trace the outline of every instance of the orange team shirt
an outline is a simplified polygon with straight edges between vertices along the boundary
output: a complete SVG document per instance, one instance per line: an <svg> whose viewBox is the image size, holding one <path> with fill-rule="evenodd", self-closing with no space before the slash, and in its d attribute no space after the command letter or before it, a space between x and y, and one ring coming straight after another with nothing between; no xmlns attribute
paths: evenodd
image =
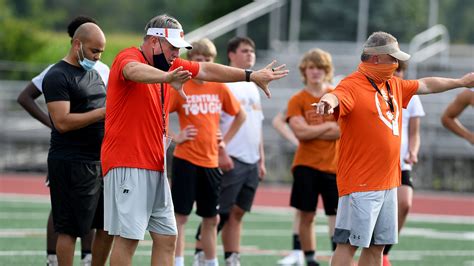
<svg viewBox="0 0 474 266"><path fill-rule="evenodd" d="M184 83L184 88L187 98L183 99L176 90L171 90L170 97L170 112L177 112L181 131L188 125L193 125L197 130L197 135L194 140L184 142L177 145L174 151L174 156L188 161L198 166L209 168L214 168L218 167L218 149L217 132L219 128L219 124L221 109L230 115L236 115L240 110L240 104L233 95L224 83L206 82L201 84L193 80Z"/></svg>
<svg viewBox="0 0 474 266"><path fill-rule="evenodd" d="M393 95L394 115L390 111L390 107L380 94L374 88L363 74L359 72L355 72L342 80L333 92L339 99L339 117L341 132L339 157L337 173L337 184L340 197L355 192L386 190L399 186L401 182L400 157L400 149L402 122L402 107L406 108L411 98L416 92L419 86L417 80L403 80L393 76L388 82ZM398 137L392 133L392 117L397 122L399 131ZM376 84L383 94L387 93L386 84Z"/></svg>
<svg viewBox="0 0 474 266"><path fill-rule="evenodd" d="M302 140L301 139L295 154L292 167L293 169L297 166L305 166L329 173L336 173L338 150L338 140L331 140L313 139L311 140ZM297 116L301 116L304 118L308 125L318 125L328 121L335 121L334 115L321 115L316 113L315 109L311 105L312 103L319 102L320 98L315 97L307 91L303 89L291 97L288 103L287 114L287 122L292 117Z"/></svg>
<svg viewBox="0 0 474 266"><path fill-rule="evenodd" d="M101 152L102 167L104 176L111 169L117 167L138 168L164 172L163 120L161 84L149 84L136 82L125 79L122 71L126 64L132 62L147 63L141 51L134 46L123 50L117 55L112 65L109 78L106 101L106 108L105 131ZM199 72L199 63L178 59L174 60L170 71L180 66L191 72L194 78ZM168 124L169 91L173 90L166 82L163 86L164 96L164 107L166 119L165 123Z"/></svg>

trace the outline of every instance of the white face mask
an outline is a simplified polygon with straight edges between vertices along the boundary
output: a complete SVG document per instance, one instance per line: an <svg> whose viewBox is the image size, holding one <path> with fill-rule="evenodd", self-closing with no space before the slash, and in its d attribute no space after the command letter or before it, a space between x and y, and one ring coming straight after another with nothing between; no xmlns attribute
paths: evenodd
<svg viewBox="0 0 474 266"><path fill-rule="evenodd" d="M81 47L80 45L82 57L83 58L81 61L80 57L81 58L78 51L78 63L87 71L91 71L94 67L97 61L90 60L85 57L83 50L82 41L81 43Z"/></svg>

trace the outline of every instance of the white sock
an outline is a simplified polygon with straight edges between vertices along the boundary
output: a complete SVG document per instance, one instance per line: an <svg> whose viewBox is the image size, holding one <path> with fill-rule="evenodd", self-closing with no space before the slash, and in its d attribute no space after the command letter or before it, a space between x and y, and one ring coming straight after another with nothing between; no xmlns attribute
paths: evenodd
<svg viewBox="0 0 474 266"><path fill-rule="evenodd" d="M205 262L205 266L216 266L220 265L218 263L218 259L216 258L208 260L206 258Z"/></svg>
<svg viewBox="0 0 474 266"><path fill-rule="evenodd" d="M180 257L175 257L175 266L184 266L184 257L182 256L178 256Z"/></svg>
<svg viewBox="0 0 474 266"><path fill-rule="evenodd" d="M57 255L53 254L49 254L48 256L47 254L47 265L50 266L58 266L58 264Z"/></svg>

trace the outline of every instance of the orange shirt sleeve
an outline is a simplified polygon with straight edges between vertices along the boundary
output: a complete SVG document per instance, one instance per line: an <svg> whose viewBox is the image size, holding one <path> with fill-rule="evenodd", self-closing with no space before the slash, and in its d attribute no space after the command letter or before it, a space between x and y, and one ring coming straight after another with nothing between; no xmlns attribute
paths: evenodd
<svg viewBox="0 0 474 266"><path fill-rule="evenodd" d="M200 66L198 62L195 62L186 60L179 58L178 58L174 60L172 66L171 65L170 71L172 71L177 68L181 66L182 66L184 70L187 70L191 72L193 78L196 77L199 72L199 70Z"/></svg>
<svg viewBox="0 0 474 266"><path fill-rule="evenodd" d="M179 109L178 108L181 96L176 90L170 87L170 94L169 111L170 113L175 112ZM184 86L184 91L186 91L185 88Z"/></svg>
<svg viewBox="0 0 474 266"><path fill-rule="evenodd" d="M303 110L299 107L300 105L299 93L294 95L293 95L288 102L287 106L286 119L285 119L288 123L289 121L289 119L294 116L304 116Z"/></svg>
<svg viewBox="0 0 474 266"><path fill-rule="evenodd" d="M335 95L338 99L339 103L338 113L338 117L347 115L351 112L354 107L356 100L356 98L352 90L345 86L344 86L348 81L344 82L341 82L341 84L337 86L335 90L331 93Z"/></svg>
<svg viewBox="0 0 474 266"><path fill-rule="evenodd" d="M232 116L236 115L240 110L240 103L230 91L226 84L221 83L222 97L222 110L228 114Z"/></svg>
<svg viewBox="0 0 474 266"><path fill-rule="evenodd" d="M401 80L402 96L402 104L403 108L406 108L412 96L415 95L419 87L419 83L418 80Z"/></svg>
<svg viewBox="0 0 474 266"><path fill-rule="evenodd" d="M121 59L117 60L119 67L118 73L120 73L120 79L125 82L125 78L123 75L123 70L126 65L131 62L135 62L144 63L144 58L139 51L140 50L131 49L127 49L119 55Z"/></svg>

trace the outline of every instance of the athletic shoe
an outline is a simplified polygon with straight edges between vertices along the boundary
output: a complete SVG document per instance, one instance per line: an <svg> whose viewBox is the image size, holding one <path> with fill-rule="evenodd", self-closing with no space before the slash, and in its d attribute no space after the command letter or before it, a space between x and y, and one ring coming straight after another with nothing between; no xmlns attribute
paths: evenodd
<svg viewBox="0 0 474 266"><path fill-rule="evenodd" d="M293 250L290 254L285 257L277 262L280 265L305 265L305 260L303 252L300 250Z"/></svg>
<svg viewBox="0 0 474 266"><path fill-rule="evenodd" d="M81 260L81 264L79 265L84 266L91 266L92 259L92 255L91 254L88 254Z"/></svg>
<svg viewBox="0 0 474 266"><path fill-rule="evenodd" d="M391 265L388 255L383 255L382 265L385 266L391 266Z"/></svg>
<svg viewBox="0 0 474 266"><path fill-rule="evenodd" d="M205 266L205 256L204 251L200 251L196 253L195 253L193 262L192 266Z"/></svg>
<svg viewBox="0 0 474 266"><path fill-rule="evenodd" d="M226 259L225 260L225 265L228 266L240 266L240 255L237 253L233 253Z"/></svg>

